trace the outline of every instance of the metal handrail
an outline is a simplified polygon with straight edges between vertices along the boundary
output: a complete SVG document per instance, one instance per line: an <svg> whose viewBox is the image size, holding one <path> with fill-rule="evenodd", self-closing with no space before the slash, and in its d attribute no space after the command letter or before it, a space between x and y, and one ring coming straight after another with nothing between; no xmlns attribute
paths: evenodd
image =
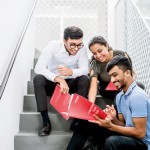
<svg viewBox="0 0 150 150"><path fill-rule="evenodd" d="M21 45L27 29L29 24L34 11L36 5L38 0L35 0L34 4L31 10L28 18L19 37L19 38L13 53L8 66L5 73L4 72L4 76L2 80L2 84L0 86L0 100L1 100L3 93L7 84L7 82L9 78L11 72L15 61Z"/></svg>

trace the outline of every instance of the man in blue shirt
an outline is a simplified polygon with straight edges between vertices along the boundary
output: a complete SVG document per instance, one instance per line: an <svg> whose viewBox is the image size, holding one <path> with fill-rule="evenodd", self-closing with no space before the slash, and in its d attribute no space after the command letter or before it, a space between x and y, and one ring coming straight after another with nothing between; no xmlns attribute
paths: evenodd
<svg viewBox="0 0 150 150"><path fill-rule="evenodd" d="M148 145L150 145L150 101L148 97L144 91L139 87L137 85L132 76L132 68L130 64L130 63L126 57L116 56L107 64L107 71L111 77L111 81L115 84L118 89L121 89L116 98L116 104L118 112L118 118L115 110L113 105L111 106L107 106L105 110L108 115L107 116L105 120L99 118L98 116L94 115L96 119L97 120L91 120L90 122L97 124L101 127L97 130L97 142L99 139L99 147L100 147L104 150L144 150L148 149Z"/></svg>
<svg viewBox="0 0 150 150"><path fill-rule="evenodd" d="M55 88L56 84L60 84L61 92L64 93L77 93L82 96L86 97L88 92L89 87L88 70L88 59L86 50L83 44L83 33L81 29L77 27L73 26L69 26L71 27L67 27L64 31L64 37L63 42L50 42L43 51L35 67L35 73L37 74L34 79L34 88L38 111L41 113L43 122L43 126L39 132L39 136L46 136L50 134L51 129L51 125L50 120L48 114L48 109L47 96L51 96L52 95Z"/></svg>

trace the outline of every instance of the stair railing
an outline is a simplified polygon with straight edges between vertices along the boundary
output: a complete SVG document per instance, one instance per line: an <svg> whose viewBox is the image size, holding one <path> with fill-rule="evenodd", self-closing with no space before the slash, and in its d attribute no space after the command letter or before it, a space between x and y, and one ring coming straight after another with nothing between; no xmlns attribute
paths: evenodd
<svg viewBox="0 0 150 150"><path fill-rule="evenodd" d="M29 25L31 18L35 9L35 7L37 3L38 0L35 0L35 1L31 10L29 14L29 17L28 17L26 22L24 26L18 39L18 41L16 45L13 53L11 58L10 59L9 64L8 62L8 66L1 81L2 81L0 87L0 101L1 99L3 94L8 81L10 75L14 64L17 57L17 55L18 53L23 40L27 29Z"/></svg>

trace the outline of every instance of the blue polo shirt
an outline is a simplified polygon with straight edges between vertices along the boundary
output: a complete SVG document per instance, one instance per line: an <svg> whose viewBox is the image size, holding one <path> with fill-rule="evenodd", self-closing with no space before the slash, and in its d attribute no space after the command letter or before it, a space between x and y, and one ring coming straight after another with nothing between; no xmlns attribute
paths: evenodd
<svg viewBox="0 0 150 150"><path fill-rule="evenodd" d="M134 125L132 118L148 117L147 118L146 134L144 138L145 139L142 139L145 144L150 145L150 100L147 95L136 83L137 82L133 82L129 87L126 93L122 92L124 91L119 92L116 98L116 103L118 111L118 113L120 113L122 114L124 118L126 123L125 126L129 127L133 127Z"/></svg>

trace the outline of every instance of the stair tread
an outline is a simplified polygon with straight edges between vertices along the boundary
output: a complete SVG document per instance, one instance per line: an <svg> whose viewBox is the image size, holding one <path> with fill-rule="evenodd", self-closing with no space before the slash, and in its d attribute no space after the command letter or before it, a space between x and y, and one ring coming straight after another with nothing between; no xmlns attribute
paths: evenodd
<svg viewBox="0 0 150 150"><path fill-rule="evenodd" d="M35 97L35 94L27 94L24 96L28 97L33 96L31 97ZM100 95L96 95L96 97L103 97Z"/></svg>
<svg viewBox="0 0 150 150"><path fill-rule="evenodd" d="M33 96L34 98L35 94L27 94L24 96L28 97L29 96Z"/></svg>
<svg viewBox="0 0 150 150"><path fill-rule="evenodd" d="M14 148L16 150L42 150L40 149L45 150L65 150L71 138L72 134L73 133L59 131L59 132L54 131L53 130L49 136L46 136L42 137L38 136L38 132L33 132L31 131L30 133L24 132L19 132L19 133L15 135L14 139L15 143Z"/></svg>
<svg viewBox="0 0 150 150"><path fill-rule="evenodd" d="M38 136L39 138L38 133L39 132L32 132L22 131L18 133L17 132L16 136ZM71 130L70 132L60 131L51 131L51 134L48 136L58 135L63 136L67 136L65 135L70 136L72 135L72 134Z"/></svg>
<svg viewBox="0 0 150 150"><path fill-rule="evenodd" d="M24 111L22 112L20 113L22 114L27 115L36 114L34 115L40 114L40 112L32 111ZM48 112L48 114L55 115L59 114L57 113L59 112L56 113Z"/></svg>

